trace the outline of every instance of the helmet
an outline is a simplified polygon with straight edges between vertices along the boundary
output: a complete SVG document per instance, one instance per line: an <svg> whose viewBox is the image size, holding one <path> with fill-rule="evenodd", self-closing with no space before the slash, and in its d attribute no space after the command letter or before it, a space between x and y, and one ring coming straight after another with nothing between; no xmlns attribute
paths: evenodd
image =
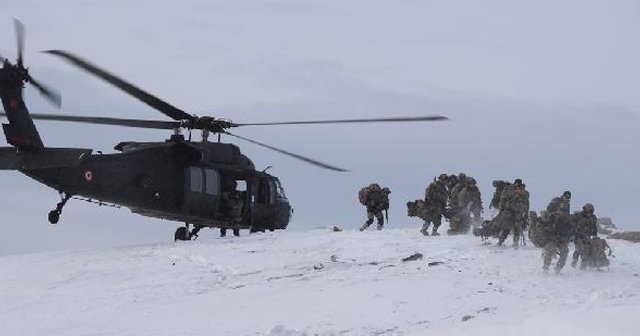
<svg viewBox="0 0 640 336"><path fill-rule="evenodd" d="M386 187L382 189L382 192L388 194L392 193L391 192L389 188L387 187Z"/></svg>
<svg viewBox="0 0 640 336"><path fill-rule="evenodd" d="M523 184L522 179L518 178L519 179L515 179L514 182L515 185L521 185Z"/></svg>
<svg viewBox="0 0 640 336"><path fill-rule="evenodd" d="M467 179L467 182L472 185L474 185L478 182L473 178L471 177Z"/></svg>
<svg viewBox="0 0 640 336"><path fill-rule="evenodd" d="M571 199L571 192L569 191L564 191L562 195L562 196L566 198Z"/></svg>
<svg viewBox="0 0 640 336"><path fill-rule="evenodd" d="M458 178L459 181L463 181L467 178L466 174L462 173L459 173Z"/></svg>
<svg viewBox="0 0 640 336"><path fill-rule="evenodd" d="M448 179L448 175L446 174L440 174L438 178L438 180L443 181L449 180Z"/></svg>
<svg viewBox="0 0 640 336"><path fill-rule="evenodd" d="M594 204L588 203L583 206L583 210L586 212L593 213L595 210L594 206L592 205Z"/></svg>

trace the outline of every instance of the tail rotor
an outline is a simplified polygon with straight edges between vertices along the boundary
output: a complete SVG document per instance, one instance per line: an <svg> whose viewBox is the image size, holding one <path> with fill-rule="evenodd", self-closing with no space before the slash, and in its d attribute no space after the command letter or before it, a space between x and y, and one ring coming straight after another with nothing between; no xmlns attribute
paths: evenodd
<svg viewBox="0 0 640 336"><path fill-rule="evenodd" d="M5 71L13 74L13 77L24 83L28 83L32 85L48 100L57 107L61 108L61 97L59 93L43 84L32 77L29 73L29 69L24 66L24 51L26 30L24 24L20 21L14 18L14 24L16 36L17 50L17 57L15 65L11 63L8 59L0 55L0 62L2 62L2 67Z"/></svg>

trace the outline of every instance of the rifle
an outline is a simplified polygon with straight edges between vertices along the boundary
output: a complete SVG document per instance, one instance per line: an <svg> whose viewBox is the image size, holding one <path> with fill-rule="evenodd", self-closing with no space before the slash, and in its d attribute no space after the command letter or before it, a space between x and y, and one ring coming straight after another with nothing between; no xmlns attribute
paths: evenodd
<svg viewBox="0 0 640 336"><path fill-rule="evenodd" d="M387 226L389 225L388 213L388 209L385 209L385 214Z"/></svg>

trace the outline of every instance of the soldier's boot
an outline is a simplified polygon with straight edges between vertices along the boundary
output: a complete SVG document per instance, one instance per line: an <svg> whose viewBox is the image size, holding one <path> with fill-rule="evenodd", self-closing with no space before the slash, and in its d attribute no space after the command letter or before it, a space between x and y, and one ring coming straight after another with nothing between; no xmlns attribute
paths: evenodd
<svg viewBox="0 0 640 336"><path fill-rule="evenodd" d="M225 228L220 228L220 237L226 237L226 235L227 229Z"/></svg>
<svg viewBox="0 0 640 336"><path fill-rule="evenodd" d="M499 240L496 246L502 246L504 242L508 236L510 232L510 230L503 230L500 232L499 239Z"/></svg>
<svg viewBox="0 0 640 336"><path fill-rule="evenodd" d="M235 237L239 237L240 235L240 230L238 229L233 229L233 233Z"/></svg>
<svg viewBox="0 0 640 336"><path fill-rule="evenodd" d="M428 227L429 229L429 223L423 223L422 227L420 231L423 235L428 236L429 236Z"/></svg>
<svg viewBox="0 0 640 336"><path fill-rule="evenodd" d="M574 251L572 260L571 265L571 267L575 268L577 264L579 257L580 259L580 255L579 250L578 252L576 247L576 251Z"/></svg>
<svg viewBox="0 0 640 336"><path fill-rule="evenodd" d="M369 219L368 219L363 225L360 229L360 231L363 231L367 229L373 222L373 218Z"/></svg>
<svg viewBox="0 0 640 336"><path fill-rule="evenodd" d="M516 249L518 249L524 237L524 232L516 226L513 231L513 247ZM522 243L522 246L524 246L524 243Z"/></svg>
<svg viewBox="0 0 640 336"><path fill-rule="evenodd" d="M192 240L196 240L199 236L198 237L198 232L200 231L202 227L200 226L195 226L193 230L189 233L189 238Z"/></svg>
<svg viewBox="0 0 640 336"><path fill-rule="evenodd" d="M438 228L434 226L434 227L431 234L433 236L438 236L440 235L437 231Z"/></svg>
<svg viewBox="0 0 640 336"><path fill-rule="evenodd" d="M377 224L377 230L382 230L384 225L383 221L378 221Z"/></svg>

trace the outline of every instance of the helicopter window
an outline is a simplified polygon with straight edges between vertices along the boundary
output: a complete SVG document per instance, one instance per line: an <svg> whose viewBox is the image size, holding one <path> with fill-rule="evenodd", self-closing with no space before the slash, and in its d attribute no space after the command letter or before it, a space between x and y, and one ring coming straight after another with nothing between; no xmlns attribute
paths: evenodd
<svg viewBox="0 0 640 336"><path fill-rule="evenodd" d="M276 190L275 185L273 181L271 181L268 186L269 186L269 200L271 205L276 197Z"/></svg>
<svg viewBox="0 0 640 336"><path fill-rule="evenodd" d="M205 190L207 194L214 195L218 195L219 191L220 183L220 177L217 171L215 170L209 169L205 169Z"/></svg>
<svg viewBox="0 0 640 336"><path fill-rule="evenodd" d="M236 190L238 191L245 192L247 190L246 181L244 180L236 180L237 185Z"/></svg>
<svg viewBox="0 0 640 336"><path fill-rule="evenodd" d="M203 190L203 173L201 168L195 167L190 167L189 169L190 185L190 190L193 192L200 192L200 194Z"/></svg>
<svg viewBox="0 0 640 336"><path fill-rule="evenodd" d="M279 180L276 180L274 181L275 185L276 196L281 199L287 199L285 192Z"/></svg>

